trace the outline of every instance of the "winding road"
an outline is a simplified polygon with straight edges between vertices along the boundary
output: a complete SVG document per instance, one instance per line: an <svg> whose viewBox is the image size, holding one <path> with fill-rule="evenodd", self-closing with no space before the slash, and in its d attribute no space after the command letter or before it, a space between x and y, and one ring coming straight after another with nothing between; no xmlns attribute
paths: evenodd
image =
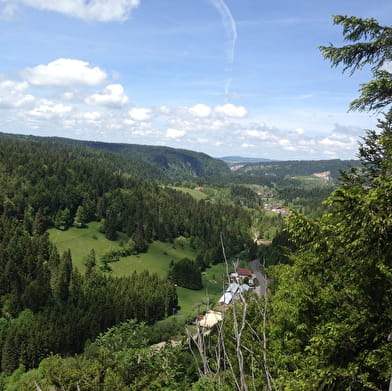
<svg viewBox="0 0 392 391"><path fill-rule="evenodd" d="M266 278L260 271L260 259L258 258L250 262L253 273L255 274L256 278L259 282L259 287L258 285L255 289L256 293L261 297L265 295L267 289L268 283L267 279Z"/></svg>

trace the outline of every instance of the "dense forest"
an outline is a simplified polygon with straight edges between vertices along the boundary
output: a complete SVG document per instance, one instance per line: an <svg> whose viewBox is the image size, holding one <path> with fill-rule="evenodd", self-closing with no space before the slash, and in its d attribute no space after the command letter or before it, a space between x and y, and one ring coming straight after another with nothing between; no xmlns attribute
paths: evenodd
<svg viewBox="0 0 392 391"><path fill-rule="evenodd" d="M129 318L150 323L173 313L177 307L177 297L174 284L147 272L122 278L115 278L102 273L93 252L87 263L86 274L81 274L73 267L71 252L59 253L49 241L46 229L53 226L63 231L73 225L80 228L93 219L102 221L102 230L108 239L114 240L121 231L129 240L122 252L136 253L146 251L152 240L171 241L180 236L189 237L199 254L198 261L199 269L221 261L220 234L224 233L228 252L234 254L251 246L247 233L250 223L249 213L239 207L224 205L214 205L196 201L186 194L145 181L125 170L129 167L144 171L145 165L136 166L120 157L101 152L54 142L38 142L9 136L0 139L0 210L1 214L0 271L1 336L0 340L1 368L5 374L11 374L20 364L29 369L36 366L49 353L71 354L80 352L88 339L92 339L109 327ZM117 162L122 163L123 171L113 168Z"/></svg>
<svg viewBox="0 0 392 391"><path fill-rule="evenodd" d="M359 160L346 160L332 159L330 160L300 160L296 161L274 162L251 163L241 164L236 164L232 167L232 171L237 175L245 174L251 176L268 176L289 177L305 175L310 175L322 172L329 171L332 178L338 178L341 170L346 170L354 166L359 166Z"/></svg>
<svg viewBox="0 0 392 391"><path fill-rule="evenodd" d="M377 130L368 130L358 150L359 162L340 174L338 185L329 187L304 186L298 190L296 178L285 178L287 171L264 176L230 175L199 177L204 184L217 186L207 198L197 200L186 192L166 186L173 183L148 163L134 160L120 153L100 150L61 140L42 140L4 135L0 142L0 390L69 391L191 390L195 391L240 390L325 390L386 390L392 374L392 174L392 76L380 67L391 58L392 28L380 26L375 20L336 15L335 23L343 26L343 37L350 45L321 47L322 54L335 66L343 64L346 70L354 71L366 64L373 66L374 80L361 86L361 96L352 103L351 109L386 111L379 117ZM92 220L100 221L102 233L111 241L120 235L127 238L123 248L109 254L106 267L117 257L147 251L154 241L172 242L180 236L188 239L196 254L195 259L184 259L171 264L168 276L161 278L147 271L116 278L98 264L93 249L87 258L85 274L75 269L70 250L61 254L49 240L48 227L64 231L73 226L80 230ZM269 280L261 295L241 291L237 300L224 311L224 320L205 333L197 322L186 327L173 317L178 305L176 284L193 289L201 288L203 272L209 265L234 260L241 253L249 261L259 256L262 270ZM316 214L292 208L285 217L264 209L265 200L285 202L285 206L317 207L323 197L326 201ZM267 225L273 226L275 234L269 247L257 246L253 236L254 230L267 231ZM290 170L297 165L289 162Z"/></svg>
<svg viewBox="0 0 392 391"><path fill-rule="evenodd" d="M17 138L29 141L52 143L92 149L105 152L111 152L110 156L115 159L123 162L127 162L126 169L131 170L132 174L139 174L147 170L145 179L158 179L162 181L163 177L169 177L178 180L197 177L201 177L218 176L228 174L229 170L226 164L218 159L214 159L204 153L200 153L188 150L178 149L162 146L150 146L131 144L120 144L77 140L55 137L43 137L5 134L0 133L0 137L7 137Z"/></svg>

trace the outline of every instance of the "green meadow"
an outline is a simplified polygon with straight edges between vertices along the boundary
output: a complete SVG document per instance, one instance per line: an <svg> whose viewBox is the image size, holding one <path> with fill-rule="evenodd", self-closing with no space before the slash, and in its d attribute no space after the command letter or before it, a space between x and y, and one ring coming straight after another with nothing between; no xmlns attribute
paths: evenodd
<svg viewBox="0 0 392 391"><path fill-rule="evenodd" d="M100 222L90 222L87 228L78 228L72 227L65 231L62 231L55 228L48 229L51 241L57 246L60 254L69 249L71 250L73 263L81 272L85 272L85 267L84 262L91 249L94 249L96 254L97 260L105 253L111 250L120 248L120 241L110 241L106 239L105 235L98 230L101 224Z"/></svg>
<svg viewBox="0 0 392 391"><path fill-rule="evenodd" d="M186 193L192 196L194 199L199 200L206 199L208 196L203 191L199 190L197 190L185 187L174 186L170 186L170 188Z"/></svg>
<svg viewBox="0 0 392 391"><path fill-rule="evenodd" d="M306 189L311 189L317 187L329 187L331 186L331 182L327 181L323 178L312 175L307 175L309 176L299 176L291 177L301 182L302 186Z"/></svg>
<svg viewBox="0 0 392 391"><path fill-rule="evenodd" d="M147 270L162 277L166 276L172 261L176 262L185 257L195 259L196 251L190 247L188 238L178 238L172 243L156 241L150 244L147 252L145 253L121 258L119 262L110 263L111 270L110 274L114 276L126 276L131 274L135 271L140 272ZM72 227L66 231L61 231L54 228L48 230L52 242L56 245L60 253L70 249L72 254L73 263L81 272L85 271L85 261L91 249L95 250L98 266L100 257L108 251L121 248L121 244L126 241L125 234L116 241L109 241L99 230L100 222L90 222L86 228L78 228ZM219 264L210 266L203 274L203 289L198 291L177 287L180 309L177 315L192 315L209 307L214 307L222 293L222 286L223 276L225 272L224 265Z"/></svg>
<svg viewBox="0 0 392 391"><path fill-rule="evenodd" d="M179 304L181 308L179 312L181 314L188 315L202 312L214 307L223 293L223 281L228 281L225 277L225 268L224 264L217 264L211 266L202 273L203 283L203 288L198 291L191 290L180 287L177 287L177 292L179 299Z"/></svg>

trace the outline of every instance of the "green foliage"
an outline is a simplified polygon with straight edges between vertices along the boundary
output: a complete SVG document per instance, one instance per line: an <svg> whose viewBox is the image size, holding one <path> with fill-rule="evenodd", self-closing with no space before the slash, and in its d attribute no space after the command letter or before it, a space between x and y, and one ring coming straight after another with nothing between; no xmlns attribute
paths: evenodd
<svg viewBox="0 0 392 391"><path fill-rule="evenodd" d="M184 258L174 264L169 271L168 278L176 284L182 287L190 289L198 290L202 288L202 284L201 271L194 261L187 258Z"/></svg>
<svg viewBox="0 0 392 391"><path fill-rule="evenodd" d="M55 227L62 230L66 230L71 224L71 217L70 210L66 208L57 212L55 217L54 222Z"/></svg>
<svg viewBox="0 0 392 391"><path fill-rule="evenodd" d="M290 240L290 236L288 232L283 230L284 231L279 231L273 239L271 245L263 245L259 247L258 255L265 263L267 267L274 265L280 264L289 263L289 260L287 254L289 250L294 250L294 247Z"/></svg>
<svg viewBox="0 0 392 391"><path fill-rule="evenodd" d="M271 183L282 184L286 183L299 184L299 181L292 180L292 177L313 175L315 173L330 171L332 178L337 178L340 174L340 170L344 170L351 166L357 166L358 162L354 160L348 160L330 159L332 160L303 161L305 160L274 162L250 163L245 165L234 172L235 176L232 180L236 180L237 175L240 179L241 175L247 180L251 180L252 177L261 179L259 184L271 185Z"/></svg>
<svg viewBox="0 0 392 391"><path fill-rule="evenodd" d="M336 47L332 45L319 47L323 56L331 61L333 67L343 64L343 72L348 71L352 74L366 65L370 65L371 67L374 79L361 85L360 92L360 97L352 102L350 106L350 110L380 110L388 106L392 103L392 75L382 68L392 59L391 50L392 28L388 26L382 26L378 24L376 20L371 18L363 19L352 16L344 16L338 15L334 17L334 23L343 26L343 39L350 43L342 47Z"/></svg>
<svg viewBox="0 0 392 391"><path fill-rule="evenodd" d="M282 385L290 389L338 389L367 390L386 389L389 381L392 349L386 338L389 333L392 319L392 269L390 258L392 251L392 178L392 111L379 121L379 133L369 132L360 149L361 169L354 169L342 176L342 183L327 200L329 211L316 221L294 214L289 219L288 229L297 250L291 257L293 264L277 268L274 277L277 288L272 300L272 311L271 328L274 357L278 364L277 376Z"/></svg>
<svg viewBox="0 0 392 391"><path fill-rule="evenodd" d="M98 274L94 267L94 253L90 257L90 266L85 276L80 275L73 267L70 251L66 251L61 258L48 239L48 234L31 237L23 230L22 223L0 216L0 313L3 317L0 323L0 360L1 370L10 375L21 363L27 368L36 367L42 359L52 353L70 354L80 352L86 340L94 337L103 330L125 319L133 318L139 321L153 322L164 317L177 307L177 297L174 285L166 280L161 280L157 275L146 272L121 278L104 277Z"/></svg>
<svg viewBox="0 0 392 391"><path fill-rule="evenodd" d="M122 144L86 141L68 139L64 138L25 136L19 136L1 133L0 137L19 139L56 146L65 145L71 146L74 150L78 148L83 149L87 156L88 152L103 159L111 158L113 170L120 170L129 175L150 180L162 182L167 182L168 178L175 179L194 179L194 177L206 177L224 175L222 174L230 175L230 171L226 164L205 154L187 150L158 146L150 146L130 144Z"/></svg>
<svg viewBox="0 0 392 391"><path fill-rule="evenodd" d="M259 196L252 190L248 187L235 185L236 186L232 186L230 190L233 201L235 204L248 207L249 208L257 208L261 206L261 200Z"/></svg>
<svg viewBox="0 0 392 391"><path fill-rule="evenodd" d="M79 228L84 228L86 223L88 222L88 219L87 214L83 206L79 205L77 209L73 223L74 225L75 226Z"/></svg>
<svg viewBox="0 0 392 391"><path fill-rule="evenodd" d="M38 384L43 391L58 390L118 391L167 390L182 390L189 389L195 378L195 370L190 353L181 346L174 348L170 346L161 348L147 347L144 337L148 331L146 327L131 320L110 329L104 334L100 335L86 350L84 354L70 358L62 358L57 355L44 359L38 369L6 379L7 386L13 385L18 389L35 390L34 383Z"/></svg>

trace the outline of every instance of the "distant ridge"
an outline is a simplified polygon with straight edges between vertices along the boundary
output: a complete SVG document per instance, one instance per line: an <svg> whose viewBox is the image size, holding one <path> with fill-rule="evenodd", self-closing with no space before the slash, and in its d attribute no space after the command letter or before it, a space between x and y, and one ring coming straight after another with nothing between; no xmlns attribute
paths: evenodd
<svg viewBox="0 0 392 391"><path fill-rule="evenodd" d="M0 138L9 138L20 139L37 142L48 142L80 147L84 147L116 154L123 157L146 163L152 167L160 171L169 178L181 180L199 177L206 177L226 175L230 175L230 169L225 163L218 159L210 157L206 154L194 151L163 146L153 146L133 144L117 143L111 143L95 141L88 141L57 137L44 137L28 135L0 133Z"/></svg>
<svg viewBox="0 0 392 391"><path fill-rule="evenodd" d="M255 163L270 162L274 162L278 160L274 160L262 158L242 157L240 156L228 156L224 157L216 158L230 164L247 163Z"/></svg>
<svg viewBox="0 0 392 391"><path fill-rule="evenodd" d="M235 175L258 176L270 176L277 177L311 175L324 172L329 171L332 178L337 178L341 175L340 170L348 171L352 167L359 167L361 163L357 160L349 160L331 159L329 160L305 160L266 162L234 164L228 163L232 171Z"/></svg>

